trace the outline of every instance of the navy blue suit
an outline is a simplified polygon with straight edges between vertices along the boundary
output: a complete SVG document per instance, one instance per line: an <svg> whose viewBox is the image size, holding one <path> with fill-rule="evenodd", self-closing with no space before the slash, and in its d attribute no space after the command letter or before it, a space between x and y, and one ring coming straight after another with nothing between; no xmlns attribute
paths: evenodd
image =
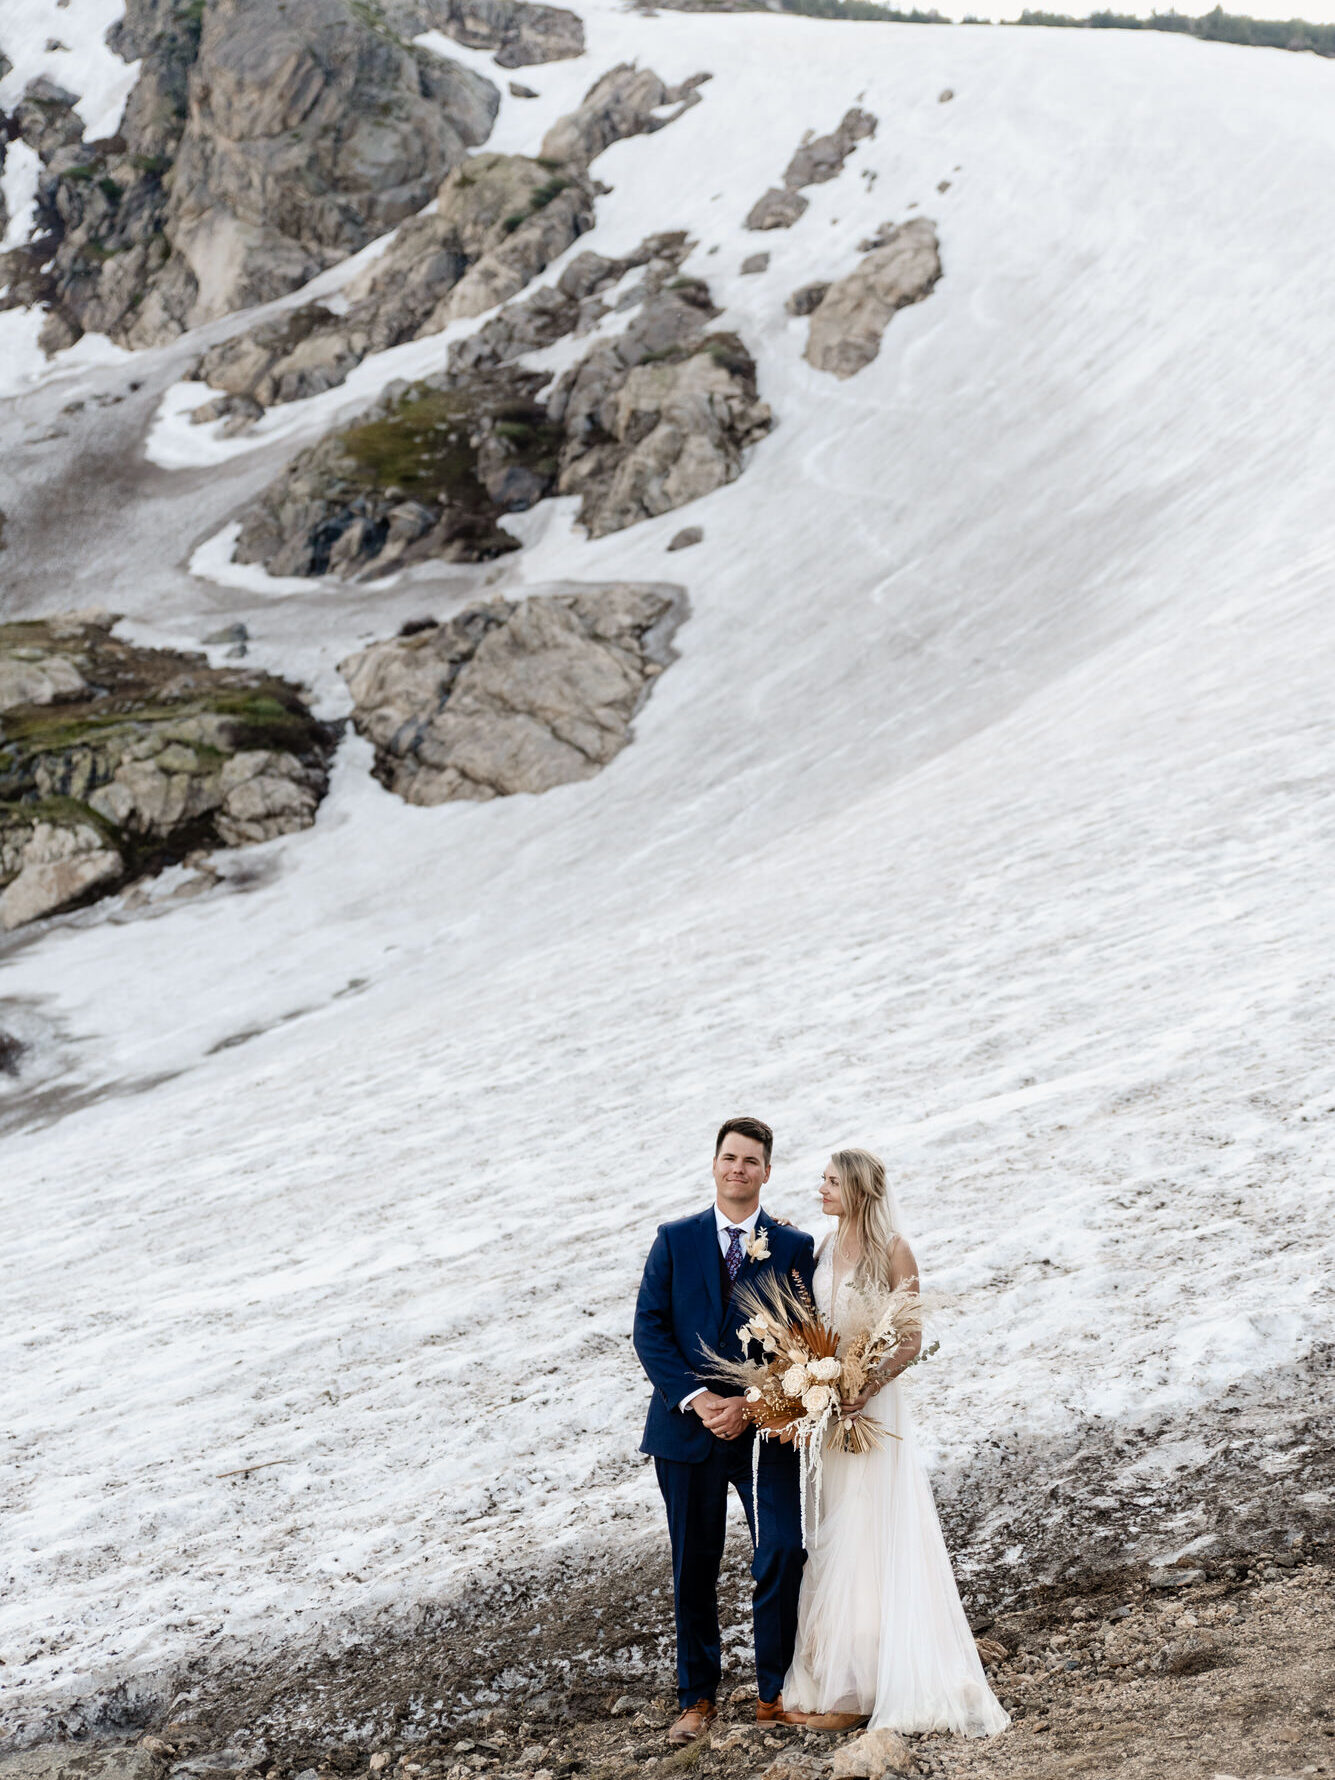
<svg viewBox="0 0 1335 1780"><path fill-rule="evenodd" d="M717 1438L682 1400L702 1386L723 1395L739 1395L739 1387L711 1380L701 1344L729 1357L742 1357L740 1313L723 1263L713 1205L701 1213L660 1226L646 1264L634 1320L634 1347L654 1388L640 1450L653 1457L668 1516L673 1563L679 1697L683 1707L715 1697L722 1674L716 1586L725 1543L727 1494L730 1483L741 1495L753 1545L753 1628L759 1697L769 1702L778 1696L794 1649L802 1564L799 1464L794 1449L774 1441L762 1442L759 1466L759 1541L752 1503L753 1431L729 1442ZM762 1210L754 1228L766 1235L771 1256L762 1262L744 1261L737 1285L771 1271L796 1272L810 1290L814 1271L814 1245L810 1234L775 1224Z"/></svg>

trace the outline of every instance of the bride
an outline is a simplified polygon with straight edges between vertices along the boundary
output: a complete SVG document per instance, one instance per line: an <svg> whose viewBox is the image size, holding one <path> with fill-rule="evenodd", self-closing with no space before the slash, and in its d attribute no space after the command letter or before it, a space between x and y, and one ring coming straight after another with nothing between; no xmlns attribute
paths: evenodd
<svg viewBox="0 0 1335 1780"><path fill-rule="evenodd" d="M803 1574L795 1653L782 1692L784 1718L824 1729L844 1729L869 1718L871 1727L907 1732L946 1730L976 1737L1002 1731L1010 1720L990 1690L962 1607L929 1484L916 1452L908 1405L897 1377L920 1351L917 1334L901 1344L849 1410L860 1414L874 1401L874 1418L890 1435L879 1449L862 1455L831 1450L824 1453L821 1518ZM851 1293L866 1292L878 1297L906 1283L916 1287L917 1265L900 1225L882 1162L868 1151L846 1148L832 1156L821 1185L822 1210L839 1219L837 1232L820 1247L813 1289L820 1314L837 1329Z"/></svg>

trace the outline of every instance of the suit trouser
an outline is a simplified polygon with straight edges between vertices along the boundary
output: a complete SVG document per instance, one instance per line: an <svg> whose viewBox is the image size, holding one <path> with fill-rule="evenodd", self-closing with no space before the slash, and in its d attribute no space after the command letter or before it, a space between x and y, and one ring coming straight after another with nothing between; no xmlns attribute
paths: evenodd
<svg viewBox="0 0 1335 1780"><path fill-rule="evenodd" d="M715 1697L722 1673L716 1584L725 1546L728 1485L739 1489L752 1539L753 1615L755 1662L759 1698L769 1702L778 1696L793 1655L804 1550L802 1545L799 1465L793 1449L769 1443L762 1445L758 1480L759 1542L752 1512L752 1434L727 1443L711 1436L712 1452L698 1463L657 1458L655 1466L668 1517L673 1564L679 1698L683 1707Z"/></svg>

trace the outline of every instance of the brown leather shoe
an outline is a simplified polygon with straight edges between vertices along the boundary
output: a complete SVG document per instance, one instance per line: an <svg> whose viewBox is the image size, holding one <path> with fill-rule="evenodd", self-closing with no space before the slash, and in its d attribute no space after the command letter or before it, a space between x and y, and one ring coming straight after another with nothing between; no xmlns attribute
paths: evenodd
<svg viewBox="0 0 1335 1780"><path fill-rule="evenodd" d="M869 1715L849 1712L829 1712L804 1715L802 1721L807 1728L831 1732L840 1732L864 1726L868 1723Z"/></svg>
<svg viewBox="0 0 1335 1780"><path fill-rule="evenodd" d="M713 1701L702 1699L684 1710L668 1732L668 1742L678 1745L689 1744L697 1739L702 1731L717 1715L717 1709Z"/></svg>
<svg viewBox="0 0 1335 1780"><path fill-rule="evenodd" d="M803 1725L808 1722L807 1715L799 1711L789 1711L784 1708L781 1694L772 1702L757 1700L756 1719L759 1724L776 1724Z"/></svg>

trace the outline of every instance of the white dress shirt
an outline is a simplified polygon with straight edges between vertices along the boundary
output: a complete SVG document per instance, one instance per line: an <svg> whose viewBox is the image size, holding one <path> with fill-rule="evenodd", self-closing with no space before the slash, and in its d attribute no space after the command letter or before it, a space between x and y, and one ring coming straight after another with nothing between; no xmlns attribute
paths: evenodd
<svg viewBox="0 0 1335 1780"><path fill-rule="evenodd" d="M730 1229L741 1229L744 1250L747 1240L753 1235L759 1212L759 1206L746 1218L735 1220L728 1218L716 1203L714 1210L720 1252L725 1260L731 1244ZM700 1387L682 1399L678 1407L682 1411L708 1387Z"/></svg>

